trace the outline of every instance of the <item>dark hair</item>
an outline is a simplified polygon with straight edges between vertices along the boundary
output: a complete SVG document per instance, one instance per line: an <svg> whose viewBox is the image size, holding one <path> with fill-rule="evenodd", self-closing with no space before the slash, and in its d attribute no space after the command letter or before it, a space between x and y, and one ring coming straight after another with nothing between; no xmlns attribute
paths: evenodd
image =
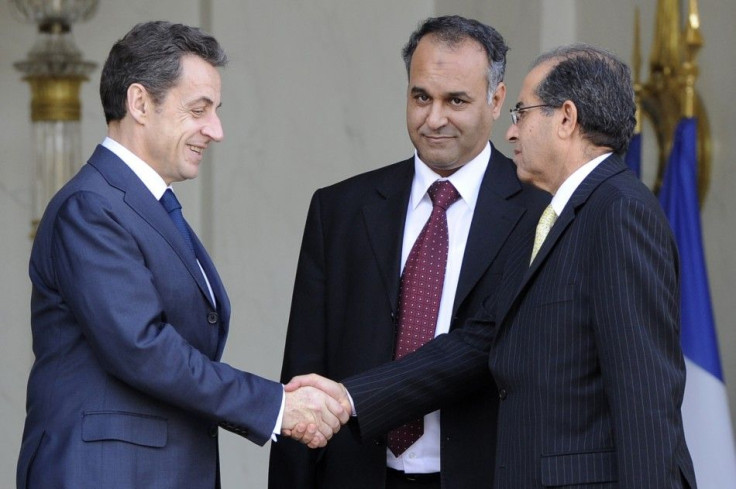
<svg viewBox="0 0 736 489"><path fill-rule="evenodd" d="M161 104L169 89L175 85L181 73L181 57L188 54L196 55L215 67L225 66L228 58L215 38L194 27L162 21L138 23L122 38L113 45L101 73L100 94L107 123L122 119L126 114L126 100L128 87L134 83L141 83L151 95L155 104Z"/></svg>
<svg viewBox="0 0 736 489"><path fill-rule="evenodd" d="M608 51L585 44L575 44L555 49L538 57L533 67L551 61L556 63L536 88L536 94L542 103L558 108L568 99L576 105L578 120L583 136L596 146L611 147L617 154L623 154L627 149L635 127L635 105L634 94L629 67Z"/></svg>
<svg viewBox="0 0 736 489"><path fill-rule="evenodd" d="M411 59L420 40L425 36L430 34L434 36L441 42L451 46L456 46L469 39L475 41L480 44L486 53L488 60L488 101L490 102L499 83L503 81L504 77L506 61L506 55L508 48L502 36L493 28L474 20L455 15L427 19L412 33L408 42L402 50L402 55L408 74L410 70Z"/></svg>

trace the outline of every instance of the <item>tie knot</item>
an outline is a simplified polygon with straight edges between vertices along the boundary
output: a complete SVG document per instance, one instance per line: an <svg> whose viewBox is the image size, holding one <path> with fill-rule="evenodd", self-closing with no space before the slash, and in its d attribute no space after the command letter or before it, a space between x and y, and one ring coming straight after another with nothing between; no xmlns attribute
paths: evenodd
<svg viewBox="0 0 736 489"><path fill-rule="evenodd" d="M171 189L167 189L164 193L160 200L161 203L167 212L171 213L173 211L181 208L182 207L175 195Z"/></svg>
<svg viewBox="0 0 736 489"><path fill-rule="evenodd" d="M460 196L458 192L449 180L443 180L445 181L436 180L430 187L427 192L434 205L441 207L446 210L451 205L458 200Z"/></svg>

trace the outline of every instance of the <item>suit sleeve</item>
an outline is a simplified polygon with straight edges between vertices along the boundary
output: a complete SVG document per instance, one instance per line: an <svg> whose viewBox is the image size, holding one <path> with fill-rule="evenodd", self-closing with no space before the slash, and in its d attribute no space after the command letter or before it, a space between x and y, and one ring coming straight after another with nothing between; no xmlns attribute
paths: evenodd
<svg viewBox="0 0 736 489"><path fill-rule="evenodd" d="M361 435L364 440L385 433L417 416L426 414L456 401L480 388L487 388L488 376L488 358L490 346L495 331L493 317L485 307L475 317L467 321L462 327L437 337L414 352L396 361L390 362L342 381L354 402ZM485 303L494 304L494 298L488 298Z"/></svg>
<svg viewBox="0 0 736 489"><path fill-rule="evenodd" d="M155 284L167 277L154 277L136 241L104 198L94 193L81 192L71 196L60 209L55 222L51 251L55 277L64 300L73 312L98 361L108 373L128 385L164 402L224 424L254 442L262 445L269 439L281 404L282 388L279 384L214 361L186 341L173 325L166 323L166 311ZM198 327L193 316L191 328Z"/></svg>
<svg viewBox="0 0 736 489"><path fill-rule="evenodd" d="M679 343L679 291L676 248L666 220L655 204L634 199L619 198L606 208L600 221L596 250L601 250L591 275L594 332L600 353L601 371L613 418L620 488L679 487L680 475L677 463L681 417L680 411L685 379L684 363Z"/></svg>
<svg viewBox="0 0 736 489"><path fill-rule="evenodd" d="M325 312L326 305L324 228L321 216L320 195L318 190L314 195L310 204L303 237L294 287L281 376L282 382L287 382L294 376L309 373L325 374L327 370L326 362L327 318ZM311 450L304 445L288 438L280 437L278 442L271 444L269 471L269 488L274 489L286 488L299 489L317 488L316 467L322 449Z"/></svg>

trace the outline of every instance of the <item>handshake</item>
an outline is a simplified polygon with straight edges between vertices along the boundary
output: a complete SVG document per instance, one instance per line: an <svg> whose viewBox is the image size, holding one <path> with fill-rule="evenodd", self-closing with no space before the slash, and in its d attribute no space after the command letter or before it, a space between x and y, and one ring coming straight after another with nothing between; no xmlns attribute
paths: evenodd
<svg viewBox="0 0 736 489"><path fill-rule="evenodd" d="M328 440L349 420L352 408L345 387L341 384L315 374L294 377L284 388L285 392L285 404L282 425L281 434L303 443L312 448L317 448L326 446Z"/></svg>

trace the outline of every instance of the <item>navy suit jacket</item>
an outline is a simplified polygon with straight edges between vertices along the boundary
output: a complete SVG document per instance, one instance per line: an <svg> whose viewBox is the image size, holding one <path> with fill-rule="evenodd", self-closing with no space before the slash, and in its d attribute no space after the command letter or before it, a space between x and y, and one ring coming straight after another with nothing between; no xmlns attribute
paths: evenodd
<svg viewBox="0 0 736 489"><path fill-rule="evenodd" d="M403 234L415 163L411 159L358 176L316 192L309 209L296 278L281 378L287 380L295 375L315 372L334 379L345 378L392 360L394 354ZM498 286L509 235L519 227L533 228L541 211L549 200L549 195L519 183L514 163L493 147L491 159L482 182L467 242L453 309L452 330L462 324ZM386 466L386 433L393 425L371 429L370 412L361 409L361 396L355 396L359 414L333 438L325 449L312 451L288 439L272 444L269 488L374 489L384 487ZM492 477L495 442L495 419L498 400L484 360L473 372L482 388L459 394L441 406L441 468L443 489L487 487ZM368 413L364 427L362 412Z"/></svg>
<svg viewBox="0 0 736 489"><path fill-rule="evenodd" d="M695 487L693 467L684 437L680 408L686 375L679 340L679 286L677 248L668 224L655 197L614 155L602 162L578 187L550 232L534 262L528 266L535 230L526 228L513 235L501 286L463 327L438 338L399 361L348 379L345 383L354 398L366 399L355 408L369 414L373 426L381 429L398 421L393 403L397 401L408 411L427 412L471 386L481 388L473 375L480 363L488 365L497 384L499 403L494 489L531 489L544 487L654 489Z"/></svg>
<svg viewBox="0 0 736 489"><path fill-rule="evenodd" d="M282 394L281 385L235 369L220 362L230 321L230 302L212 261L193 232L197 254L217 299L214 307L200 268L166 211L127 165L101 145L80 172L51 200L38 229L30 261L33 350L36 358L28 381L27 414L17 473L17 488L73 487L78 488L213 488L218 485L217 426L223 426L261 445L268 441L279 410Z"/></svg>

